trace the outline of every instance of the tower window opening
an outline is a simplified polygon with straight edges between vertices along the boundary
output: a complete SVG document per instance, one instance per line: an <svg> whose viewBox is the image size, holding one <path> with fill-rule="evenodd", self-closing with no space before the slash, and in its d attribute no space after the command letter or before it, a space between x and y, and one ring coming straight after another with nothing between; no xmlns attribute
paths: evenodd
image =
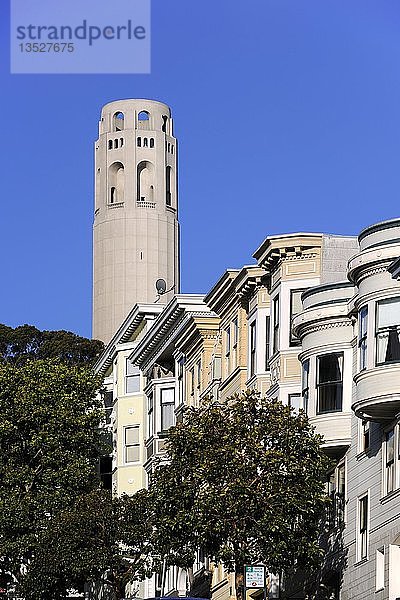
<svg viewBox="0 0 400 600"><path fill-rule="evenodd" d="M118 139L115 139L114 142L114 148L118 148Z"/></svg>
<svg viewBox="0 0 400 600"><path fill-rule="evenodd" d="M171 150L171 145L172 144L168 143L168 152L172 151Z"/></svg>
<svg viewBox="0 0 400 600"><path fill-rule="evenodd" d="M124 139L122 138L120 138L120 146L121 148L124 144Z"/></svg>
<svg viewBox="0 0 400 600"><path fill-rule="evenodd" d="M142 143L142 139L143 138L139 137L137 139L137 146L140 147L141 147Z"/></svg>
<svg viewBox="0 0 400 600"><path fill-rule="evenodd" d="M168 117L165 115L163 115L162 118L163 121L162 126L162 131L166 133L167 133L167 129Z"/></svg>
<svg viewBox="0 0 400 600"><path fill-rule="evenodd" d="M171 153L174 154L174 147L175 146L171 145Z"/></svg>
<svg viewBox="0 0 400 600"><path fill-rule="evenodd" d="M110 204L119 203L124 203L124 190L125 186L124 167L121 162L116 162L109 166L108 176L110 188L110 196L109 200Z"/></svg>
<svg viewBox="0 0 400 600"><path fill-rule="evenodd" d="M119 111L120 112L115 113L113 117L113 130L116 131L122 131L124 128L124 115L123 113Z"/></svg>
<svg viewBox="0 0 400 600"><path fill-rule="evenodd" d="M149 119L149 113L146 111L140 111L138 115L138 120L141 121L148 121Z"/></svg>
<svg viewBox="0 0 400 600"><path fill-rule="evenodd" d="M153 148L154 146L154 138L150 138L150 148Z"/></svg>
<svg viewBox="0 0 400 600"><path fill-rule="evenodd" d="M148 147L148 140L149 139L145 138L143 140L143 145L144 147Z"/></svg>
<svg viewBox="0 0 400 600"><path fill-rule="evenodd" d="M167 165L166 170L166 205L171 207L172 203L171 184L171 167Z"/></svg>
<svg viewBox="0 0 400 600"><path fill-rule="evenodd" d="M108 144L108 148L111 149L112 149L113 145L113 141L111 140L109 140Z"/></svg>
<svg viewBox="0 0 400 600"><path fill-rule="evenodd" d="M147 161L143 161L138 164L137 169L137 201L142 202L148 201L149 202L153 202L154 198L154 166L151 162Z"/></svg>

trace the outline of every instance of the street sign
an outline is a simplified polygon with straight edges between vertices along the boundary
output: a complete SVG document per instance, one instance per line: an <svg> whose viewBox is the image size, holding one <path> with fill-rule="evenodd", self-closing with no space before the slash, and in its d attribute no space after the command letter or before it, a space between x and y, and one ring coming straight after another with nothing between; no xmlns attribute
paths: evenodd
<svg viewBox="0 0 400 600"><path fill-rule="evenodd" d="M265 588L265 566L260 565L256 566L245 565L245 588Z"/></svg>

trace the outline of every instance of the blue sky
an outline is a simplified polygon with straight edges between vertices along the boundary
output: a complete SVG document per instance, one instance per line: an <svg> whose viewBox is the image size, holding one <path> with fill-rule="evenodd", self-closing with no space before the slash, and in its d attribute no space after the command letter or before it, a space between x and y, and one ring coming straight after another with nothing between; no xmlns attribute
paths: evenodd
<svg viewBox="0 0 400 600"><path fill-rule="evenodd" d="M172 107L180 150L180 217L182 236L182 292L206 292L227 267L239 267L252 261L251 256L266 235L299 230L354 234L368 224L400 215L400 5L398 0L252 0L152 0L152 71L150 75L9 75L8 2L3 0L0 10L1 36L0 82L1 96L1 219L2 293L0 297L0 322L14 326L27 322L46 329L68 329L90 337L91 328L91 236L93 205L93 147L101 105L118 98L145 97L163 100Z"/></svg>

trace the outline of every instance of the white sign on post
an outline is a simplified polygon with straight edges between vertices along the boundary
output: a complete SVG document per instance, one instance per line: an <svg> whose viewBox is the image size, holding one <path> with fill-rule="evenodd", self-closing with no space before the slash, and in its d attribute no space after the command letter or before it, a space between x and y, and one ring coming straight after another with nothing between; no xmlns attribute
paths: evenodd
<svg viewBox="0 0 400 600"><path fill-rule="evenodd" d="M245 565L245 588L265 588L265 566L255 566Z"/></svg>

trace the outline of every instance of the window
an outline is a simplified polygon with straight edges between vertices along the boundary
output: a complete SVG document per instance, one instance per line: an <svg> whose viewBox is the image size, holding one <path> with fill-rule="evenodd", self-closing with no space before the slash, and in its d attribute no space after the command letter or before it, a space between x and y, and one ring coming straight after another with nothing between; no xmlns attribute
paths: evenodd
<svg viewBox="0 0 400 600"><path fill-rule="evenodd" d="M362 420L360 426L360 452L366 451L369 449L370 445L370 422L366 420Z"/></svg>
<svg viewBox="0 0 400 600"><path fill-rule="evenodd" d="M114 141L110 140L108 142L108 149L112 149L113 147L113 142Z"/></svg>
<svg viewBox="0 0 400 600"><path fill-rule="evenodd" d="M166 205L171 207L172 203L172 194L171 190L172 186L172 180L171 175L172 177L172 171L170 166L166 166Z"/></svg>
<svg viewBox="0 0 400 600"><path fill-rule="evenodd" d="M345 463L341 462L328 476L328 495L330 499L330 503L328 506L328 523L330 528L334 528L343 524L345 515Z"/></svg>
<svg viewBox="0 0 400 600"><path fill-rule="evenodd" d="M128 394L132 393L136 393L140 391L140 371L138 367L134 366L129 359L126 359L125 393Z"/></svg>
<svg viewBox="0 0 400 600"><path fill-rule="evenodd" d="M195 371L194 367L192 367L189 373L190 379L190 388L191 394L192 396L194 395L195 381L194 383L195 377Z"/></svg>
<svg viewBox="0 0 400 600"><path fill-rule="evenodd" d="M265 327L265 371L269 371L269 367L268 363L270 354L270 315L266 316Z"/></svg>
<svg viewBox="0 0 400 600"><path fill-rule="evenodd" d="M238 319L236 316L233 321L233 347L235 348L237 347L238 339Z"/></svg>
<svg viewBox="0 0 400 600"><path fill-rule="evenodd" d="M250 325L250 377L254 375L256 371L256 321L253 321Z"/></svg>
<svg viewBox="0 0 400 600"><path fill-rule="evenodd" d="M376 572L375 587L375 591L378 591L384 589L384 569L385 563L384 556L385 558L384 552L384 548L379 548L381 549L376 550Z"/></svg>
<svg viewBox="0 0 400 600"><path fill-rule="evenodd" d="M384 474L384 494L387 494L393 491L395 487L395 474L394 451L394 428L385 433L385 451Z"/></svg>
<svg viewBox="0 0 400 600"><path fill-rule="evenodd" d="M361 560L366 559L368 554L368 513L369 509L368 494L358 499L358 559Z"/></svg>
<svg viewBox="0 0 400 600"><path fill-rule="evenodd" d="M118 112L114 114L113 119L113 130L116 131L122 131L124 128L124 115L122 112Z"/></svg>
<svg viewBox="0 0 400 600"><path fill-rule="evenodd" d="M138 462L140 459L139 431L139 425L133 425L125 428L124 436L125 435L124 441L125 447L125 463Z"/></svg>
<svg viewBox="0 0 400 600"><path fill-rule="evenodd" d="M359 315L359 337L358 341L359 351L359 358L360 370L366 369L367 365L367 334L368 312L368 308L365 306L360 310Z"/></svg>
<svg viewBox="0 0 400 600"><path fill-rule="evenodd" d="M120 147L123 147L124 143L124 139L122 138L120 138Z"/></svg>
<svg viewBox="0 0 400 600"><path fill-rule="evenodd" d="M141 121L148 121L149 119L149 113L146 111L140 111L138 115L138 120Z"/></svg>
<svg viewBox="0 0 400 600"><path fill-rule="evenodd" d="M332 412L337 412L342 410L343 374L343 354L328 354L317 357L317 414Z"/></svg>
<svg viewBox="0 0 400 600"><path fill-rule="evenodd" d="M301 407L301 395L299 394L289 394L288 397L288 405L292 408L294 409L294 414L299 414L299 411Z"/></svg>
<svg viewBox="0 0 400 600"><path fill-rule="evenodd" d="M137 139L137 146L140 147L141 147L142 143L142 139L143 138L139 137Z"/></svg>
<svg viewBox="0 0 400 600"><path fill-rule="evenodd" d="M277 352L279 349L279 296L277 296L273 301L273 353Z"/></svg>
<svg viewBox="0 0 400 600"><path fill-rule="evenodd" d="M290 345L293 346L301 344L299 338L292 333L292 326L293 318L302 311L302 305L301 296L304 290L300 289L301 290L291 290L290 295Z"/></svg>
<svg viewBox="0 0 400 600"><path fill-rule="evenodd" d="M150 138L150 148L154 148L154 138Z"/></svg>
<svg viewBox="0 0 400 600"><path fill-rule="evenodd" d="M200 359L197 363L197 388L200 389L201 385L201 361Z"/></svg>
<svg viewBox="0 0 400 600"><path fill-rule="evenodd" d="M170 430L168 429L174 425L174 419L175 397L174 388L162 388L160 391L161 413L161 431L164 432Z"/></svg>
<svg viewBox="0 0 400 600"><path fill-rule="evenodd" d="M400 361L400 298L392 298L387 300L383 300L377 303L377 313L376 317L377 321L376 327L377 347L377 364L385 364Z"/></svg>
<svg viewBox="0 0 400 600"><path fill-rule="evenodd" d="M154 435L154 403L153 396L152 394L148 396L147 407L147 437L150 438Z"/></svg>
<svg viewBox="0 0 400 600"><path fill-rule="evenodd" d="M143 147L148 147L148 138L144 138L143 141Z"/></svg>
<svg viewBox="0 0 400 600"><path fill-rule="evenodd" d="M337 476L336 499L336 504L335 508L336 520L337 524L341 524L344 523L345 511L345 463L341 463L337 468Z"/></svg>
<svg viewBox="0 0 400 600"><path fill-rule="evenodd" d="M302 390L303 410L308 414L309 391L309 368L310 364L309 360L305 360L302 365Z"/></svg>
<svg viewBox="0 0 400 600"><path fill-rule="evenodd" d="M225 330L225 353L226 357L229 357L231 348L231 341L230 324Z"/></svg>

